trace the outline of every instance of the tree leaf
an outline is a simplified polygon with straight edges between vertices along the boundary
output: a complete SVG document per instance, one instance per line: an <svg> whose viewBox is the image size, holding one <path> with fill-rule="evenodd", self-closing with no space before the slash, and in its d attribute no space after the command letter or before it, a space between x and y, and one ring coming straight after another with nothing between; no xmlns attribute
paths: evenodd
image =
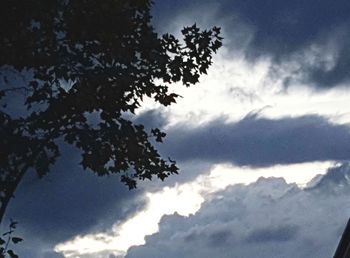
<svg viewBox="0 0 350 258"><path fill-rule="evenodd" d="M19 258L19 256L14 253L13 250L8 250L7 252L11 258Z"/></svg>
<svg viewBox="0 0 350 258"><path fill-rule="evenodd" d="M23 239L18 237L12 237L11 239L14 244L16 244L22 241L23 241Z"/></svg>

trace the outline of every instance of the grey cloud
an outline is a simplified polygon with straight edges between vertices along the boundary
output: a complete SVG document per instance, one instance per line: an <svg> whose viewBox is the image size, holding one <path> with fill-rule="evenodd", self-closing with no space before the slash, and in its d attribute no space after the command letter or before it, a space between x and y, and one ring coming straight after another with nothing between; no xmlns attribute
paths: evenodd
<svg viewBox="0 0 350 258"><path fill-rule="evenodd" d="M290 225L281 225L283 226L273 228L267 227L261 229L257 229L250 233L246 238L248 242L267 242L271 241L280 242L293 240L297 235L298 227Z"/></svg>
<svg viewBox="0 0 350 258"><path fill-rule="evenodd" d="M222 246L228 243L233 235L231 231L229 230L219 230L221 231L214 232L211 234L210 234L209 238L208 245L213 247L213 248Z"/></svg>
<svg viewBox="0 0 350 258"><path fill-rule="evenodd" d="M167 122L167 118L165 112L166 111L162 112L160 110L152 109L153 110L148 110L142 113L137 116L134 122L137 124L142 124L147 128L160 128L165 126Z"/></svg>
<svg viewBox="0 0 350 258"><path fill-rule="evenodd" d="M273 257L294 258L314 257L323 258L332 257L342 232L348 219L350 186L349 181L340 180L347 186L341 188L333 194L329 194L329 187L321 184L311 189L303 190L299 188L294 184L287 184L283 179L274 178L260 179L256 182L247 186L241 185L232 186L221 192L215 194L211 200L206 202L196 214L188 217L182 217L178 215L165 216L160 223L160 231L152 236L146 237L146 245L130 248L126 258L176 257L193 258L199 257L203 258L216 257L220 258L229 257L248 258L252 257L269 258ZM332 168L323 180L336 187L339 181L334 185L334 173L342 174L345 179L350 172L350 164L346 164Z"/></svg>
<svg viewBox="0 0 350 258"><path fill-rule="evenodd" d="M336 86L340 84L349 82L350 58L350 51L348 45L350 38L350 18L348 14L350 10L350 1L342 0L335 1L329 0L316 0L302 1L288 0L284 1L274 0L261 1L257 0L216 1L212 0L204 1L197 0L191 1L166 1L155 1L154 12L154 24L160 31L165 28L169 28L177 17L182 17L182 21L187 23L196 22L202 26L209 27L216 25L223 27L225 40L224 44L231 49L231 53L243 51L249 61L254 61L261 57L271 57L274 61L274 66L279 66L298 52L304 59L308 59L303 53L305 49L315 45L324 48L321 55L331 50L326 43L332 41L332 47L336 49L337 55L335 64L332 69L326 70L319 65L323 60L311 66L303 64L303 59L300 63L304 81L317 88L327 88ZM289 80L293 79L292 75Z"/></svg>
<svg viewBox="0 0 350 258"><path fill-rule="evenodd" d="M276 0L261 1L255 0L240 0L236 1L224 1L222 8L222 13L236 13L242 20L255 28L255 35L251 46L256 55L266 55L267 52L277 56L290 53L306 46L318 39L320 35L330 30L349 22L349 18L348 13L350 9L349 2L344 0L337 1L325 0L298 1L288 0L283 2Z"/></svg>
<svg viewBox="0 0 350 258"><path fill-rule="evenodd" d="M229 229L225 228L217 229L219 228L213 229L214 230L208 232L204 232L195 228L194 229L189 231L184 234L183 235L183 239L185 243L194 242L200 242L206 239L207 243L207 245L213 248L217 248L218 247L223 246L229 242L232 244L235 242L235 236L233 232ZM149 238L152 239L152 237Z"/></svg>
<svg viewBox="0 0 350 258"><path fill-rule="evenodd" d="M143 190L139 189L130 191L121 183L117 175L108 177L98 177L90 171L84 171L77 165L81 157L69 147L63 147L61 158L46 177L40 180L34 173L28 174L20 186L7 211L3 226L7 226L8 219L12 218L19 222L16 233L24 239L23 243L18 244L18 252L24 257L34 258L45 257L44 252L53 248L57 243L67 240L76 235L90 232L107 230L118 220L122 220L143 207L144 203L142 196Z"/></svg>
<svg viewBox="0 0 350 258"><path fill-rule="evenodd" d="M342 34L341 37L335 37L335 41L338 43L337 48L338 53L334 65L331 69L323 69L319 67L305 67L305 78L306 82L310 82L317 87L326 88L330 86L334 86L349 83L350 79L350 51L348 45L349 40L350 42L350 30Z"/></svg>
<svg viewBox="0 0 350 258"><path fill-rule="evenodd" d="M306 191L311 191L318 192L323 195L338 194L338 192L342 192L345 189L349 187L350 183L350 170L349 168L350 164L348 163L343 163L333 168L329 169L328 173L322 177L316 178L315 182L311 186L306 189Z"/></svg>
<svg viewBox="0 0 350 258"><path fill-rule="evenodd" d="M336 160L341 161L350 159L350 128L345 125L336 125L329 122L324 118L313 115L291 118L272 119L260 118L255 115L250 115L240 121L235 123L226 123L222 118L202 126L194 128L189 128L184 125L180 125L174 128L168 130L168 136L165 142L161 147L163 152L170 155L178 160L204 160L214 162L231 162L239 165L262 166L277 164L287 164L313 161Z"/></svg>

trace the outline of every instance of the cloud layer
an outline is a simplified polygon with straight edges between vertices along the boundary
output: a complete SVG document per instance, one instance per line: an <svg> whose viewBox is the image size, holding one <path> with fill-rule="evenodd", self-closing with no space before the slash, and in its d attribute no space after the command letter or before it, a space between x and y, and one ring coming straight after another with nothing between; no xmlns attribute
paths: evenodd
<svg viewBox="0 0 350 258"><path fill-rule="evenodd" d="M350 67L350 52L347 46L350 39L349 19L350 6L349 2L345 0L332 1L326 0L295 1L291 0L281 1L275 0L261 1L257 0L215 1L211 0L205 1L193 0L195 1L176 1L176 7L172 1L156 1L154 11L156 27L162 32L165 28L174 30L175 25L179 27L196 22L204 26L220 25L224 28L225 44L233 53L243 51L246 57L252 61L262 57L271 57L274 61L273 67L277 67L284 63L292 60L299 62L299 67L295 72L302 74L302 80L311 86L324 89L340 85L349 82L350 76L348 72ZM315 50L320 50L316 54L319 61L310 65L304 51ZM331 54L330 60L324 57ZM294 79L292 74L289 79Z"/></svg>
<svg viewBox="0 0 350 258"><path fill-rule="evenodd" d="M223 119L219 119L198 127L192 128L180 125L169 131L169 136L162 147L175 158L181 160L202 160L214 162L229 162L240 165L261 166L265 166L277 164L288 164L313 161L338 160L339 161L349 159L350 155L350 128L345 125L338 125L330 123L324 118L313 115L291 118L273 119L261 118L253 114L246 117L238 122L227 122Z"/></svg>
<svg viewBox="0 0 350 258"><path fill-rule="evenodd" d="M146 245L131 248L128 253L127 258L169 257L192 257L259 257L263 258L280 257L288 258L301 257L314 257L325 258L332 257L350 212L348 197L350 193L349 180L350 166L346 164L329 170L328 174L312 187L302 190L294 184L288 184L282 179L275 178L261 179L254 183L247 186L240 185L232 186L225 190L214 195L212 199L206 202L196 214L187 218L176 214L164 217L160 224L160 232L146 238Z"/></svg>

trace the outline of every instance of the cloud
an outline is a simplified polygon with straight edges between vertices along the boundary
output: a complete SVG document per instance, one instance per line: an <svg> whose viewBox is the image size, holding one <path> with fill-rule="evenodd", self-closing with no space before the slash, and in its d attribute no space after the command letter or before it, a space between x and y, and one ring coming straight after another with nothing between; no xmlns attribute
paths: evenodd
<svg viewBox="0 0 350 258"><path fill-rule="evenodd" d="M85 235L79 235L68 241L61 243L55 247L55 250L63 253L68 257L104 257L110 253L122 256L131 246L144 244L144 236L153 234L159 230L158 224L163 216L176 213L183 216L188 216L197 212L204 201L211 198L211 194L224 189L229 185L240 184L248 184L254 182L261 177L283 177L288 183L296 183L300 186L304 186L317 174L325 174L327 170L332 164L329 162L314 162L312 163L274 166L266 168L253 169L248 167L237 167L226 164L220 164L213 166L207 173L203 173L191 181L169 187L167 186L160 190L146 193L147 203L144 208L138 211L124 221L116 222L110 230L103 232L95 232ZM212 233L206 237L208 245L229 240L235 236L229 233L225 227L216 227ZM186 240L191 241L201 237L195 231L186 236ZM318 183L314 180L314 184Z"/></svg>
<svg viewBox="0 0 350 258"><path fill-rule="evenodd" d="M233 56L238 52L244 52L246 59L255 62L260 58L272 58L273 62L272 67L273 69L291 61L299 62L298 73L302 75L302 81L313 87L323 89L346 84L349 85L350 51L347 46L350 39L349 19L350 4L345 0L334 1L326 0L295 1L291 0L282 1L274 0L262 1L256 0L216 1L212 0L206 1L176 1L176 8L168 0L163 1L156 1L153 12L155 27L162 32L166 30L179 31L181 27L197 22L203 27L210 27L215 25L222 26L225 40L223 44L230 49L226 54ZM311 64L306 62L309 57L317 58L321 61ZM328 56L331 56L332 66L326 65L328 69L321 65L329 61ZM293 74L290 75L289 82L294 78ZM313 52L315 48L322 51ZM308 52L307 57L304 52Z"/></svg>
<svg viewBox="0 0 350 258"><path fill-rule="evenodd" d="M221 230L214 232L210 235L209 236L208 240L208 245L213 247L217 247L228 243L232 235L232 232L228 230L222 229L224 230Z"/></svg>
<svg viewBox="0 0 350 258"><path fill-rule="evenodd" d="M271 0L262 2L257 0L244 1L244 0L236 1L224 1L222 4L222 12L228 15L237 14L241 20L254 27L255 33L254 39L251 43L251 49L257 53L263 55L270 53L276 56L284 55L302 48L311 44L322 34L330 30L349 22L350 20L347 14L350 9L349 2L342 0L336 2L329 0L296 1L290 0L285 1Z"/></svg>
<svg viewBox="0 0 350 258"><path fill-rule="evenodd" d="M164 109L162 113L159 109L149 109L151 110L146 110L138 115L137 115L135 120L134 121L135 124L140 124L144 125L147 129L157 128L161 128L165 126L166 125L168 121L167 122L166 111L165 113Z"/></svg>
<svg viewBox="0 0 350 258"><path fill-rule="evenodd" d="M269 227L265 227L261 229L257 229L249 233L249 234L246 239L246 241L254 243L265 242L278 242L283 241L281 242L293 240L297 235L298 227L294 225L283 225L278 227L273 228Z"/></svg>
<svg viewBox="0 0 350 258"><path fill-rule="evenodd" d="M130 248L126 258L171 257L237 257L259 257L263 258L278 257L290 258L299 257L312 257L327 258L333 255L348 218L350 210L348 199L350 192L350 167L348 163L331 168L323 179L323 183L307 189L302 189L293 184L287 184L282 178L273 178L261 179L247 186L241 185L231 186L224 190L215 194L211 200L207 200L196 214L188 217L184 217L177 214L165 216L160 223L160 231L152 236L146 237L146 245ZM336 182L330 178L339 176L343 179ZM338 186L338 191L331 190ZM339 188L339 184L344 186Z"/></svg>
<svg viewBox="0 0 350 258"><path fill-rule="evenodd" d="M266 3L259 1L197 1L176 1L176 10L171 3L166 1L156 1L154 15L157 26L168 32L179 32L182 26L196 22L203 28L218 25L223 27L224 39L224 45L214 57L213 64L210 68L208 74L201 76L199 84L189 88L184 87L178 84L171 85L170 89L184 97L179 99L177 104L167 107L166 111L153 103L144 102L142 111L151 108L161 110L167 117L167 125L174 125L180 122L192 125L197 125L226 115L231 121L238 121L251 111L263 109L262 115L274 119L286 116L301 116L311 114L315 114L329 118L334 122L350 122L348 79L350 69L347 64L349 59L347 44L350 38L349 26L342 25L333 17L329 18L334 24L332 29L320 28L318 35L297 45L292 44L288 49L293 48L283 54L274 53L275 47L271 47L271 51L265 51L263 55L254 55L254 59L247 57L249 52L256 52L252 42L256 33L254 28L261 25L253 24L248 26L243 14L239 16L235 3L246 4L251 7L255 2L258 8ZM271 8L285 8L275 1L271 1ZM334 9L343 9L342 5L337 2ZM302 5L310 5L306 3L299 3L299 9L303 9ZM267 34L266 37L280 36ZM323 3L322 8L328 7ZM292 4L289 0L287 6Z"/></svg>
<svg viewBox="0 0 350 258"><path fill-rule="evenodd" d="M219 119L198 127L192 128L182 124L168 130L168 137L164 145L160 146L165 150L162 152L168 153L176 159L181 160L204 160L214 162L231 162L238 165L265 166L277 164L287 164L314 161L336 160L340 161L349 159L350 155L350 128L345 125L338 125L330 123L324 118L314 115L291 118L271 119L261 118L254 114L249 116L238 122L227 122L223 119Z"/></svg>

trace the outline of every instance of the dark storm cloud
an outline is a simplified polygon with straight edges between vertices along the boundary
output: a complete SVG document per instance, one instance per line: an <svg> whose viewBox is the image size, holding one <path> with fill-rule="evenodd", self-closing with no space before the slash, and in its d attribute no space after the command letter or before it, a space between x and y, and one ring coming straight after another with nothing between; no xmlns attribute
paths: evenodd
<svg viewBox="0 0 350 258"><path fill-rule="evenodd" d="M12 218L19 222L17 233L26 240L18 246L18 252L25 257L47 257L43 254L53 248L55 244L68 239L78 234L83 234L88 232L108 230L117 220L122 220L143 206L143 200L137 197L142 195L142 190L130 190L120 182L118 176L98 177L90 171L83 171L78 164L80 160L79 154L70 147L62 147L63 155L47 176L40 180L34 175L28 175L20 186L15 198L11 202L4 221L4 227L8 218ZM36 255L29 256L32 251ZM48 257L54 257L52 252ZM32 242L39 242L35 246Z"/></svg>
<svg viewBox="0 0 350 258"><path fill-rule="evenodd" d="M211 1L213 0L201 1L155 1L154 12L156 27L159 22L172 23L171 19L179 15L186 15L186 12L194 12L198 9L215 6L217 16L234 16L254 29L255 33L254 37L251 43L251 51L256 51L250 54L261 55L272 54L278 56L300 49L319 39L320 35L350 22L349 11L350 13L350 5L349 1L343 0L311 0L307 1L297 0L288 0L284 1L274 0L258 1L260 0ZM235 35L235 24L221 24L224 26L231 26L231 30L227 30L231 37ZM191 17L192 20L200 20L202 17ZM212 24L215 21L207 21ZM170 11L173 15L169 16Z"/></svg>
<svg viewBox="0 0 350 258"><path fill-rule="evenodd" d="M329 122L325 119L321 117L313 115L291 118L272 119L260 118L254 115L250 115L240 121L235 123L226 123L222 118L202 126L194 128L189 128L184 125L180 125L167 131L168 135L162 147L164 153L169 154L177 160L204 160L214 162L231 162L238 165L263 166L278 164L287 164L314 161L335 160L342 161L350 158L350 127L343 125L336 125Z"/></svg>
<svg viewBox="0 0 350 258"><path fill-rule="evenodd" d="M290 59L294 54L299 53L305 59L301 61L300 65L303 75L303 81L315 87L326 88L335 86L349 81L350 59L350 50L348 46L350 39L350 2L346 0L311 0L307 1L299 0L268 0L264 1L254 0L216 1L212 0L202 1L197 0L191 1L155 1L154 14L154 24L161 32L167 24L169 28L175 28L170 26L179 15L185 23L197 22L202 26L209 26L217 25L223 27L225 40L224 44L233 52L242 50L241 42L248 42L243 46L247 58L252 61L260 57L271 57L275 62L273 66L278 66L285 61ZM302 52L311 46L316 46L322 48L321 55L334 51L335 63L328 69L321 68L318 63L311 65L302 64L307 58Z"/></svg>
<svg viewBox="0 0 350 258"><path fill-rule="evenodd" d="M307 1L297 0L288 0L284 1L274 0L261 1L255 0L238 0L234 1L226 1L222 5L222 12L227 13L231 12L236 14L240 17L242 21L254 27L255 31L255 35L250 47L259 54L263 55L270 52L274 55L281 55L286 54L304 47L317 40L320 34L324 33L337 27L348 23L349 19L350 3L345 0L331 1L333 0L311 0Z"/></svg>
<svg viewBox="0 0 350 258"><path fill-rule="evenodd" d="M249 258L253 257L266 258L276 257L293 258L306 258L310 257L325 258L331 258L348 219L350 186L350 167L348 163L331 168L323 179L323 183L308 189L300 189L294 184L287 184L283 179L273 178L261 179L247 186L241 185L230 186L222 192L218 192L203 204L197 213L188 217L182 217L177 214L163 217L159 225L159 232L146 238L146 245L129 248L127 258L145 258L162 257L173 258L177 257L190 258L232 257ZM329 194L330 187L339 189L332 194ZM333 179L336 174L343 179L335 181Z"/></svg>

